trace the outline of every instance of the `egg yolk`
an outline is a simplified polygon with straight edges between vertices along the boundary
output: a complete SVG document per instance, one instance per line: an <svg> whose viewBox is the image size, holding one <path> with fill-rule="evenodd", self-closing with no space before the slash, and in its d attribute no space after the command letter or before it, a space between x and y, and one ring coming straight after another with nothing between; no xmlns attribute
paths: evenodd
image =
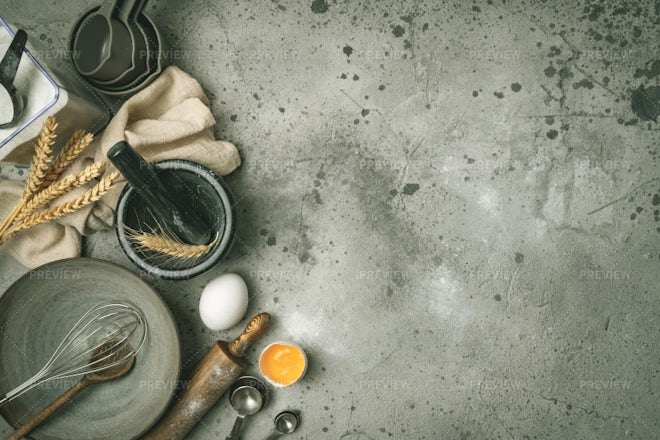
<svg viewBox="0 0 660 440"><path fill-rule="evenodd" d="M305 369L305 361L304 354L296 347L279 344L273 344L264 351L260 359L260 369L263 375L269 378L274 382L284 386L289 386L298 380L302 375Z"/></svg>

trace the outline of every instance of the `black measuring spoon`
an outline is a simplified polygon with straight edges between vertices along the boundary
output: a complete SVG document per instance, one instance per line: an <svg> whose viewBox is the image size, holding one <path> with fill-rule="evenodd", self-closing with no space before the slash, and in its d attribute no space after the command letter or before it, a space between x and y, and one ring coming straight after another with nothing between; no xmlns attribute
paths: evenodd
<svg viewBox="0 0 660 440"><path fill-rule="evenodd" d="M27 40L27 33L23 30L18 30L15 35L11 43L0 64L0 83L5 90L0 90L0 130L14 126L22 114L24 105L23 98L16 90L13 83L24 51Z"/></svg>

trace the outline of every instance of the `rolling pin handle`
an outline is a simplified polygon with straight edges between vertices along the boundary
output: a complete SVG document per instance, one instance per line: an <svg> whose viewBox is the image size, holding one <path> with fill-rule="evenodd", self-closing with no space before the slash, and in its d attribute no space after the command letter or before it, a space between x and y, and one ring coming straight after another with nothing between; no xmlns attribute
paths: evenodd
<svg viewBox="0 0 660 440"><path fill-rule="evenodd" d="M229 344L229 351L236 356L243 357L247 348L248 348L251 343L264 333L267 328L271 318L268 313L265 312L253 317L239 337L238 337Z"/></svg>

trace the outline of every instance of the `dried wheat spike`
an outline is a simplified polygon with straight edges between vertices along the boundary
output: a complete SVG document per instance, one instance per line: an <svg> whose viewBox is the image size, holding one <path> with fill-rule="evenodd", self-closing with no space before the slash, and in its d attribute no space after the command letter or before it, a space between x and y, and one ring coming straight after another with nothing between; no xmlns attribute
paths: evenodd
<svg viewBox="0 0 660 440"><path fill-rule="evenodd" d="M121 176L120 172L114 172L102 178L93 188L92 188L82 195L72 200L60 205L29 215L7 232L0 237L0 245L20 231L47 222L57 219L67 214L77 211L86 206L97 201L106 193L111 189Z"/></svg>
<svg viewBox="0 0 660 440"><path fill-rule="evenodd" d="M93 141L94 137L93 135L82 130L76 130L65 146L62 149L55 159L46 176L41 186L43 188L47 187L58 179L62 174L89 144Z"/></svg>
<svg viewBox="0 0 660 440"><path fill-rule="evenodd" d="M88 166L80 173L76 175L68 175L39 192L30 200L26 203L14 222L19 222L39 208L54 200L64 194L91 181L96 178L102 173L106 166L106 162L97 162Z"/></svg>
<svg viewBox="0 0 660 440"><path fill-rule="evenodd" d="M137 244L137 249L142 252L149 251L154 252L172 257L176 259L183 259L187 260L200 258L207 254L219 240L219 234L217 233L214 240L210 243L205 245L191 245L183 242L174 235L165 233L160 234L154 233L149 233L126 227L127 237L132 241Z"/></svg>
<svg viewBox="0 0 660 440"><path fill-rule="evenodd" d="M38 137L32 164L30 168L22 198L28 200L39 190L50 168L53 156L53 146L57 135L54 132L58 125L54 116L49 116L43 126Z"/></svg>
<svg viewBox="0 0 660 440"><path fill-rule="evenodd" d="M14 222L15 218L21 211L25 204L38 190L50 166L52 159L53 147L56 136L54 132L57 126L54 116L49 116L44 124L38 136L33 159L26 181L20 201L8 215L0 225L0 237L4 234Z"/></svg>

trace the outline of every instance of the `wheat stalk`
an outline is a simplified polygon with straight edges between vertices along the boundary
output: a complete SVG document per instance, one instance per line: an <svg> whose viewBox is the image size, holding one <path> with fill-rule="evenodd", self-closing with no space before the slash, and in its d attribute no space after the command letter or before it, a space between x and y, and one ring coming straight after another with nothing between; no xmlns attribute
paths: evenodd
<svg viewBox="0 0 660 440"><path fill-rule="evenodd" d="M2 244L18 232L31 227L57 219L67 214L77 211L86 206L97 201L106 193L110 190L119 179L121 175L119 172L114 172L102 178L94 187L93 187L82 195L65 203L27 216L21 222L17 224L9 231L0 236L0 244Z"/></svg>
<svg viewBox="0 0 660 440"><path fill-rule="evenodd" d="M42 183L41 188L45 188L57 180L62 174L88 145L93 141L94 137L93 135L82 130L76 130L65 146L61 150L54 162L50 168Z"/></svg>
<svg viewBox="0 0 660 440"><path fill-rule="evenodd" d="M90 189L78 197L62 204L41 210L39 209L75 188L85 185L100 176L105 171L106 162L93 163L77 174L60 177L80 154L93 140L93 135L78 129L62 149L56 159L53 159L53 148L56 137L55 131L58 125L54 116L49 116L44 124L37 138L33 159L20 200L0 226L0 246L19 231L51 221L78 210L98 200L111 189L121 176L117 171L104 177Z"/></svg>
<svg viewBox="0 0 660 440"><path fill-rule="evenodd" d="M26 217L41 207L73 189L81 186L96 178L102 173L106 166L106 162L96 162L86 167L83 171L76 175L68 175L39 192L23 206L23 208L17 216L14 223L20 222Z"/></svg>
<svg viewBox="0 0 660 440"><path fill-rule="evenodd" d="M169 256L178 259L183 259L188 260L201 258L209 252L219 240L219 233L217 233L214 239L211 243L204 245L193 245L185 243L179 239L176 235L165 232L159 234L154 232L150 233L138 230L125 226L128 239L132 241L137 245L136 247L140 252L150 251Z"/></svg>
<svg viewBox="0 0 660 440"><path fill-rule="evenodd" d="M53 158L53 146L57 135L54 132L58 125L54 116L48 117L41 130L38 137L35 152L28 176L26 180L26 184L23 195L23 199L27 201L38 191L48 172Z"/></svg>
<svg viewBox="0 0 660 440"><path fill-rule="evenodd" d="M12 224L25 205L38 190L42 183L52 161L53 147L56 136L54 132L58 125L54 116L49 116L45 122L38 136L33 159L26 181L26 184L19 202L9 215L8 215L0 226L0 234L4 233Z"/></svg>

